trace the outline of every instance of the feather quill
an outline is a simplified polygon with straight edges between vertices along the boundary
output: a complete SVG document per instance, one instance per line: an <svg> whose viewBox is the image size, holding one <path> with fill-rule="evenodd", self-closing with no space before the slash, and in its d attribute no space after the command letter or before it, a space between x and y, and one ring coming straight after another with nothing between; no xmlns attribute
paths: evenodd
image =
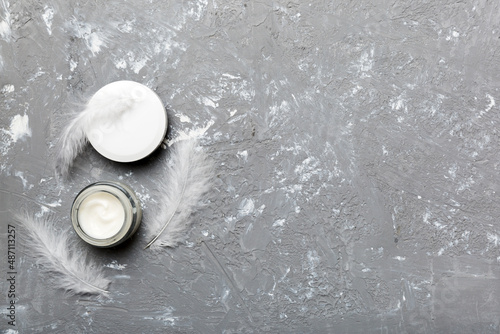
<svg viewBox="0 0 500 334"><path fill-rule="evenodd" d="M96 93L83 110L75 116L64 129L59 139L59 148L56 160L56 176L63 179L67 177L74 160L83 150L88 140L87 135L95 124L106 124L110 125L125 112L136 102L142 99L143 93L139 90L133 90L132 92L121 90L113 90L112 92L100 94Z"/></svg>
<svg viewBox="0 0 500 334"><path fill-rule="evenodd" d="M15 220L23 226L29 242L25 243L30 250L32 255L36 258L37 264L41 265L44 271L51 274L57 287L63 289L71 294L90 294L105 295L109 292L106 290L110 283L103 273L94 262L87 259L84 253L75 247L75 244L69 240L69 230L57 231L53 229L54 224L49 220L34 217L27 213L15 215Z"/></svg>
<svg viewBox="0 0 500 334"><path fill-rule="evenodd" d="M146 224L146 234L151 241L147 244L145 248L151 247L158 249L161 247L174 247L186 239L190 221L190 217L196 207L199 203L201 197L210 189L211 185L213 169L213 164L204 151L199 148L196 140L185 140L177 143L173 146L170 160L166 170L166 177L159 184L160 193L159 200L160 205L159 212L151 221Z"/></svg>

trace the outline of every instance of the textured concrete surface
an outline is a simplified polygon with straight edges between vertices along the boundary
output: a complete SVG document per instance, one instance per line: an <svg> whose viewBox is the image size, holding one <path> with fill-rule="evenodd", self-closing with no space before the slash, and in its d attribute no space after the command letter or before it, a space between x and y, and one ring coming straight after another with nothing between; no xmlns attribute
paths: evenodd
<svg viewBox="0 0 500 334"><path fill-rule="evenodd" d="M44 216L53 216L69 224L69 209L74 196L83 186L101 179L119 179L133 187L144 201L146 217L158 204L152 195L169 152L163 149L141 163L119 164L107 161L89 147L77 160L71 179L58 188L53 173L56 140L68 119L99 87L122 78L142 82L157 92L169 110L169 139L197 135L217 165L216 186L205 200L207 205L196 213L188 243L158 255L142 249L145 239L141 232L123 247L103 251L85 246L113 281L109 298L69 297L54 287L25 250L21 234L18 240L18 325L13 329L2 316L0 324L5 333L400 333L500 333L500 180L499 98L500 10L497 1L400 1L240 1L218 0L168 1L28 1L0 0L0 180L1 310L6 314L6 227L15 211L23 207Z"/></svg>

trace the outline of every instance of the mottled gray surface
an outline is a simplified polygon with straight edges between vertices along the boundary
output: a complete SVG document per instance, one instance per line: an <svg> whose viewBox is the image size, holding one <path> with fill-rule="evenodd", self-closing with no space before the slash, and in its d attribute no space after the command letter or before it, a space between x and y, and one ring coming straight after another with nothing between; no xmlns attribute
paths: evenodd
<svg viewBox="0 0 500 334"><path fill-rule="evenodd" d="M0 214L0 272L6 273L6 224L12 223L11 214L22 208L69 223L70 202L83 186L101 179L119 179L133 186L145 203L145 218L157 207L153 194L169 152L164 149L139 164L118 164L105 160L89 147L77 160L71 179L57 188L53 170L56 140L70 113L81 109L80 105L104 84L121 79L136 80L155 90L167 106L170 122L169 139L198 136L217 166L216 184L204 208L196 213L188 244L157 254L142 249L146 240L142 232L123 247L103 251L81 244L101 264L112 281L110 298L70 297L54 287L26 251L21 232L18 240L17 327L11 328L3 315L0 324L5 333L422 333L500 333L500 276L499 133L500 9L497 1L476 0L402 1L282 1L264 2L217 0L179 1L28 1L0 0ZM1 313L7 305L5 274L1 275Z"/></svg>

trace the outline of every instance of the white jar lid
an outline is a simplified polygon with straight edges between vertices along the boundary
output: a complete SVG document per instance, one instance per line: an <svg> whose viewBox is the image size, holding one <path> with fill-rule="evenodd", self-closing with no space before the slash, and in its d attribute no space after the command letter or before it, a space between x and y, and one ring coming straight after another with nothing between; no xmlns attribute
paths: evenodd
<svg viewBox="0 0 500 334"><path fill-rule="evenodd" d="M162 102L156 93L147 87L139 83L131 81L116 81L105 86L96 92L89 102L88 107L97 109L101 116L94 119L93 123L88 125L86 133L88 139L92 146L102 155L111 160L119 162L130 162L142 159L152 153L163 141L166 134L168 122L167 115Z"/></svg>

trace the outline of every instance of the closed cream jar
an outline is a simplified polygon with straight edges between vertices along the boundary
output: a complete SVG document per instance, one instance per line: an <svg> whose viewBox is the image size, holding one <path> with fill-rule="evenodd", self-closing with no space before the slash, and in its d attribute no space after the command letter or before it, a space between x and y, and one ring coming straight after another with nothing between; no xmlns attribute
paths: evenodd
<svg viewBox="0 0 500 334"><path fill-rule="evenodd" d="M142 216L142 211L140 203L137 197L131 188L121 183L112 181L102 181L92 184L81 190L74 200L71 210L71 218L73 226L76 232L83 240L92 245L99 247L113 247L123 242L132 236L137 230L140 225Z"/></svg>
<svg viewBox="0 0 500 334"><path fill-rule="evenodd" d="M150 154L160 146L166 135L168 123L167 114L161 100L155 92L146 86L133 81L122 80L113 82L99 89L89 101L88 108L99 110L103 113L109 113L116 116L111 118L104 116L94 121L88 129L86 135L91 145L103 156L111 160L119 162L131 162L141 160Z"/></svg>

